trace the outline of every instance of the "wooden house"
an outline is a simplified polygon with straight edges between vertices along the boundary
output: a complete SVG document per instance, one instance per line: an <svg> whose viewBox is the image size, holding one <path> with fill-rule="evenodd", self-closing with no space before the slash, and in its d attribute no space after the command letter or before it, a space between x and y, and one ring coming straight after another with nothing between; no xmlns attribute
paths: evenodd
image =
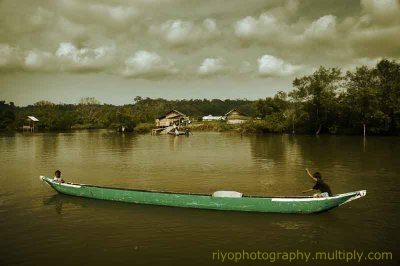
<svg viewBox="0 0 400 266"><path fill-rule="evenodd" d="M25 120L26 124L25 122L22 128L24 130L22 131L27 131L34 132L35 130L35 122L38 122L39 121L36 117L32 116L27 116L27 119Z"/></svg>
<svg viewBox="0 0 400 266"><path fill-rule="evenodd" d="M183 127L187 126L190 122L189 117L182 113L176 110L171 110L164 115L160 117L158 117L155 121L156 128L152 129L152 134L166 134L172 131L174 131L178 130L182 127Z"/></svg>
<svg viewBox="0 0 400 266"><path fill-rule="evenodd" d="M228 124L241 124L247 122L250 118L250 117L239 111L235 109L233 109L226 113L225 115L227 123Z"/></svg>
<svg viewBox="0 0 400 266"><path fill-rule="evenodd" d="M156 127L167 127L171 126L175 124L177 126L185 125L188 123L189 119L186 115L176 110L171 110L164 115L160 117L158 117L155 121Z"/></svg>

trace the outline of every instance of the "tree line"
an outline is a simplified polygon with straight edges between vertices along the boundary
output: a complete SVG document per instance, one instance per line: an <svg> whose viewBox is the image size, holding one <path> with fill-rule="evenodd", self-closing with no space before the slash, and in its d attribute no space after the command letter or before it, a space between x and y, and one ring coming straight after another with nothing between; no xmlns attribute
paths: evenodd
<svg viewBox="0 0 400 266"><path fill-rule="evenodd" d="M329 68L321 67L310 75L297 78L293 81L293 90L288 93L279 92L274 97L258 100L256 104L257 114L263 118L265 131L286 132L348 134L398 135L400 131L400 64L394 61L383 59L373 67L361 66L352 71L343 72L338 68Z"/></svg>
<svg viewBox="0 0 400 266"><path fill-rule="evenodd" d="M84 128L116 128L122 126L133 128L139 124L148 123L153 123L154 119L173 109L181 111L196 121L206 114L222 115L235 108L253 118L250 122L241 126L244 131L264 133L271 132L313 134L355 134L396 135L400 134L400 64L395 61L383 59L373 67L361 66L352 71L343 72L338 68L326 68L321 66L314 73L293 79L293 90L289 92L278 92L275 96L253 101L245 99L226 100L214 99L170 100L135 97L132 103L120 106L108 104L103 104L94 98L84 98L77 104L57 104L47 101L40 101L32 105L21 107L16 106L11 102L0 101L0 130L16 130L22 126L27 115L34 115L41 121L37 123L38 128L44 130L64 130Z"/></svg>

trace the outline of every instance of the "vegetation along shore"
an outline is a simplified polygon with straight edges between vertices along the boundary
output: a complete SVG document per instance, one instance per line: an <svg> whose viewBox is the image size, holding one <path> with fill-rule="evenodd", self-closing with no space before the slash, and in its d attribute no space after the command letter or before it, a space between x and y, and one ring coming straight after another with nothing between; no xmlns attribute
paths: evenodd
<svg viewBox="0 0 400 266"><path fill-rule="evenodd" d="M11 102L0 101L0 130L7 131L21 130L26 116L33 115L40 119L36 126L37 130L61 130L107 128L129 127L140 133L149 132L154 125L154 120L162 114L173 109L180 110L189 116L192 122L190 127L193 131L198 130L228 131L232 130L244 133L290 133L313 134L343 134L400 135L400 63L384 59L373 67L361 66L352 71L343 72L341 69L320 67L312 74L296 78L293 82L293 90L289 92L278 92L275 96L257 100L238 99L232 100L208 99L176 100L156 99L135 97L132 103L120 106L102 103L94 98L84 98L77 104L52 103L47 101L40 101L24 107L16 106ZM252 118L240 125L229 125L222 121L204 122L201 118L206 115L222 116L232 109L236 109Z"/></svg>

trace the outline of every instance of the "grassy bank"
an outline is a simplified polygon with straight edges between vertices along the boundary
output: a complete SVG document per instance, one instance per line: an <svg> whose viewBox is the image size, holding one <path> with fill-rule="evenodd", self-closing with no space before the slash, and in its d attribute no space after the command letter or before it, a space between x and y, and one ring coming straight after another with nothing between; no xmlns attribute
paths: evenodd
<svg viewBox="0 0 400 266"><path fill-rule="evenodd" d="M221 121L215 121L211 122L194 122L187 127L192 131L213 131L220 132L227 131L238 130L238 127L233 125L229 125L225 122Z"/></svg>
<svg viewBox="0 0 400 266"><path fill-rule="evenodd" d="M150 130L154 128L154 123L140 123L134 128L134 132L137 133L141 134L145 133L149 133L152 131Z"/></svg>
<svg viewBox="0 0 400 266"><path fill-rule="evenodd" d="M201 122L194 122L189 126L190 130L195 131L206 131L225 132L229 131L232 132L236 132L246 134L251 134L274 133L284 133L287 129L282 125L277 126L276 124L270 121L260 120L250 120L245 123L234 125L227 124L225 121Z"/></svg>

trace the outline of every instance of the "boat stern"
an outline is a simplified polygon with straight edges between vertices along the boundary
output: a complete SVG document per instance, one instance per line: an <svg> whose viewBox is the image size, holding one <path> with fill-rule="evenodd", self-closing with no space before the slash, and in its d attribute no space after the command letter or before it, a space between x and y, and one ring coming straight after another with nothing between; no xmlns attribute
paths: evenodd
<svg viewBox="0 0 400 266"><path fill-rule="evenodd" d="M342 205L349 202L360 198L366 196L367 192L367 190L359 190L361 191L352 192L344 194L342 195L345 196L350 196L349 198L340 204L341 205Z"/></svg>

